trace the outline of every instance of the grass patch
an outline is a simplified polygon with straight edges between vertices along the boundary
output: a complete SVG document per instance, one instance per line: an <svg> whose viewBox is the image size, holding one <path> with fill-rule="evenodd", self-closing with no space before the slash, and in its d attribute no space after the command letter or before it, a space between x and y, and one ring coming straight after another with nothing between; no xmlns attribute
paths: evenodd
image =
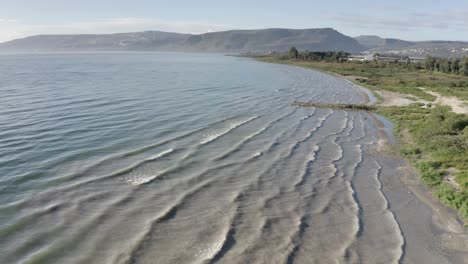
<svg viewBox="0 0 468 264"><path fill-rule="evenodd" d="M453 190L453 188L444 183L439 186L438 187L434 192L435 196L439 198L444 204L459 211L461 216L465 219L467 219L468 217L468 202L467 204L468 197L468 193L466 192L458 192Z"/></svg>
<svg viewBox="0 0 468 264"><path fill-rule="evenodd" d="M442 180L443 172L439 169L439 165L435 163L431 162L427 162L425 161L417 164L417 167L420 173L420 177L421 179L426 185L431 186L436 186L441 184Z"/></svg>
<svg viewBox="0 0 468 264"><path fill-rule="evenodd" d="M395 130L397 138L399 138L402 145L401 154L418 169L421 181L432 189L435 196L439 198L446 205L459 211L460 215L466 220L468 219L468 116L454 113L450 111L447 107L437 107L434 109L422 109L415 105L411 106L378 109L378 113L388 117L395 125ZM446 169L453 167L460 171L456 176L456 181L461 190L458 191L443 182L443 177L446 173ZM405 132L410 134L411 142L403 137Z"/></svg>

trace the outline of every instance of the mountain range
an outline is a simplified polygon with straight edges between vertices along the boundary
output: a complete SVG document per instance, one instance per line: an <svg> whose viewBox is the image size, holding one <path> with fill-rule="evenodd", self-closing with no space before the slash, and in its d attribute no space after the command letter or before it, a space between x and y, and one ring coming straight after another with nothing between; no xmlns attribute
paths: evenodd
<svg viewBox="0 0 468 264"><path fill-rule="evenodd" d="M383 38L376 36L359 36L354 38L362 45L366 47L367 52L404 55L415 57L423 57L427 55L431 55L439 57L457 57L468 56L468 42L460 41L407 41L399 39Z"/></svg>
<svg viewBox="0 0 468 264"><path fill-rule="evenodd" d="M149 31L130 33L106 34L44 35L37 35L0 43L0 51L36 51L40 52L49 51L172 51L205 52L237 53L256 52L286 51L289 47L294 46L300 50L323 51L344 51L352 53L368 52L387 53L414 56L424 56L428 54L445 57L468 56L468 42L456 41L421 41L417 42L373 36L360 36L354 38L343 34L331 28L301 29L292 29L272 28L270 29L246 30L235 30L197 34L186 34L155 31Z"/></svg>
<svg viewBox="0 0 468 264"><path fill-rule="evenodd" d="M147 50L156 51L183 51L206 52L230 52L235 53L246 52L286 51L290 46L295 46L299 49L320 50L342 50L350 52L359 52L363 50L363 46L354 39L344 35L330 28L322 28L320 29L306 29L302 30L290 29L234 30L201 34L197 35L150 31L131 33L88 35L39 35L11 41L0 44L0 50L50 51L73 51L78 50L82 51L97 50L122 50L143 51Z"/></svg>

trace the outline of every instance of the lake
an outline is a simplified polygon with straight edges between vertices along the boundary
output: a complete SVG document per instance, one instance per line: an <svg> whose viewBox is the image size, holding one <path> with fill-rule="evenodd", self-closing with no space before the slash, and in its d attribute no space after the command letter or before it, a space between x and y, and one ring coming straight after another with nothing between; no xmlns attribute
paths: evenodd
<svg viewBox="0 0 468 264"><path fill-rule="evenodd" d="M345 80L318 72L284 65L260 63L250 59L210 54L173 53L39 53L37 54L0 54L0 263L362 263L395 263L412 260L421 263L449 263L451 259L432 247L430 227L431 210L404 188L395 172L404 161L377 153L388 128L378 126L386 120L366 112L294 107L289 104L297 100L330 103L359 103L367 100L362 90Z"/></svg>

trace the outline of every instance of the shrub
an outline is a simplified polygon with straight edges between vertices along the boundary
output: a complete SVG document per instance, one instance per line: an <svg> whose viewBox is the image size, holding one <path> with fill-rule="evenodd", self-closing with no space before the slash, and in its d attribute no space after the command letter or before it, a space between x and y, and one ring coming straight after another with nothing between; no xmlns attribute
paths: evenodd
<svg viewBox="0 0 468 264"><path fill-rule="evenodd" d="M409 147L401 149L401 153L405 156L412 155L417 155L421 154L421 150L419 148L415 147Z"/></svg>
<svg viewBox="0 0 468 264"><path fill-rule="evenodd" d="M421 162L417 164L417 168L419 169L420 173L421 180L426 184L430 186L435 186L441 184L442 180L442 175L443 175L442 171L438 168L439 166L438 164L430 162Z"/></svg>
<svg viewBox="0 0 468 264"><path fill-rule="evenodd" d="M453 208L459 210L462 217L467 218L468 218L468 194L465 192L458 192L456 191L451 187L446 184L441 184L434 193L442 202L448 206Z"/></svg>
<svg viewBox="0 0 468 264"><path fill-rule="evenodd" d="M463 172L459 172L456 176L456 180L462 190L466 192L467 190L468 192L468 171L461 171Z"/></svg>

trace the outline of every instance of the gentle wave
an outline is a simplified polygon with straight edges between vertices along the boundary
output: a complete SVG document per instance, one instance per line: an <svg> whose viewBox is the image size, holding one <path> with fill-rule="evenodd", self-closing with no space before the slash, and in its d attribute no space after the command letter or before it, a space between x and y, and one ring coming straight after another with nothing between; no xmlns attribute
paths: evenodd
<svg viewBox="0 0 468 264"><path fill-rule="evenodd" d="M206 133L205 138L200 141L200 144L203 145L207 144L230 132L234 129L247 123L258 118L258 116L256 116L243 120L230 122L226 127L227 128L222 129L219 131L214 131Z"/></svg>
<svg viewBox="0 0 468 264"><path fill-rule="evenodd" d="M358 103L362 96L353 86L336 78L316 72L284 65L262 64L250 60L209 54L119 53L111 54L53 55L56 60L48 60L48 55L31 58L28 65L21 59L10 61L8 68L0 60L0 79L19 87L0 87L9 91L5 102L18 105L13 108L2 108L0 143L1 162L0 179L2 194L0 198L0 262L11 263L34 261L50 262L103 263L252 263L278 261L288 263L365 261L367 257L359 251L364 244L374 255L393 261L404 261L405 237L382 186L386 170L369 152L369 147L376 139L374 126L367 114L327 109L292 107L289 103L295 100L302 101ZM377 243L366 240L373 220L369 217L375 207L383 229L392 231ZM20 79L14 73L23 68L29 69ZM370 206L367 200L360 200L363 196L372 197Z"/></svg>

